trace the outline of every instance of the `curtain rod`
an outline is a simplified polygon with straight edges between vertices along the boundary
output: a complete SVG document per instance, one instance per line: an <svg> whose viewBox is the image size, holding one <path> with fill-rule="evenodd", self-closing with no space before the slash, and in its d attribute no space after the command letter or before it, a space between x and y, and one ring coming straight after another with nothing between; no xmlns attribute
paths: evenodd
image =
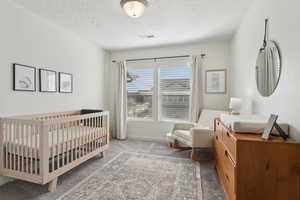
<svg viewBox="0 0 300 200"><path fill-rule="evenodd" d="M128 59L126 60L127 62L134 61L151 60L162 59L177 58L181 58L190 57L190 55L184 55L180 56L176 56L162 57L156 57L148 58L132 59ZM206 56L206 54L201 54L201 56L202 58ZM112 62L117 62L116 60L112 60Z"/></svg>

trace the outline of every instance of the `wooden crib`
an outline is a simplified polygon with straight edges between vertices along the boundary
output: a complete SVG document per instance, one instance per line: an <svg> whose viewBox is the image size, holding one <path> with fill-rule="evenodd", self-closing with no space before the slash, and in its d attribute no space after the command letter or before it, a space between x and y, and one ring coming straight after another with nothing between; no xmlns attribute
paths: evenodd
<svg viewBox="0 0 300 200"><path fill-rule="evenodd" d="M68 171L96 155L99 154L103 155L109 144L109 112L101 112L81 115L79 110L67 112L44 114L20 116L0 119L0 175L13 178L40 184L45 184L49 183L49 191L55 191L58 177Z"/></svg>

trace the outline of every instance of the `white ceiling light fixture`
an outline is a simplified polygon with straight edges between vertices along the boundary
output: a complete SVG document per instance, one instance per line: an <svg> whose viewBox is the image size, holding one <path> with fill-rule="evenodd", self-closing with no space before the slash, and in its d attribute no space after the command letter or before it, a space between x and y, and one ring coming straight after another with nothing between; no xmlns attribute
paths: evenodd
<svg viewBox="0 0 300 200"><path fill-rule="evenodd" d="M121 6L124 10L128 16L135 18L137 18L143 15L145 9L148 4L148 1L146 0L121 0L120 5L121 3Z"/></svg>

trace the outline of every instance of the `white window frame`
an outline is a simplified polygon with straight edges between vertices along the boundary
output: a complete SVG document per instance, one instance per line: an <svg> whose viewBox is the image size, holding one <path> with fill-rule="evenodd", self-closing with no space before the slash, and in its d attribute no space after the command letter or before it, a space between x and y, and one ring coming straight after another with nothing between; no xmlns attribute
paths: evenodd
<svg viewBox="0 0 300 200"><path fill-rule="evenodd" d="M144 66L142 67L139 65L135 66L131 66L127 67L127 70L134 69L144 69L149 68L153 69L153 83L152 100L152 117L150 118L139 118L129 117L127 113L127 121L147 121L151 122L156 121L156 114L155 112L156 108L156 104L155 100L156 98L154 97L156 92L155 91L156 86L155 85L155 74L156 74L155 70L153 66ZM128 92L127 90L126 98L128 98ZM128 107L128 104L127 105Z"/></svg>
<svg viewBox="0 0 300 200"><path fill-rule="evenodd" d="M128 66L127 69L142 69L149 68L153 69L153 82L152 103L152 118L147 119L143 118L135 118L127 116L127 121L135 121L152 122L156 121L161 122L190 122L191 120L191 110L192 90L192 76L190 79L190 85L191 91L189 92L160 92L160 68L166 67L164 66L160 66L159 63L153 60L153 66L145 66L141 67L141 65L133 66ZM188 120L184 120L172 119L162 118L160 113L161 109L160 95L162 95L162 94L183 95L188 95L190 96L189 101L189 118ZM172 64L168 67L174 67L178 66L178 64ZM187 62L185 66L191 67Z"/></svg>
<svg viewBox="0 0 300 200"><path fill-rule="evenodd" d="M158 114L158 121L163 121L172 122L176 121L177 122L190 122L191 120L191 109L192 91L192 77L190 77L190 88L191 88L190 92L185 92L181 91L175 92L162 92L159 90L160 86L160 76L159 78L160 73L160 69L166 67L158 67L158 74L157 72L158 78L158 83L157 81L158 88L157 97L158 95L157 103L158 101L158 106L157 110ZM161 106L160 96L162 96L163 95L186 95L190 96L189 101L189 116L188 120L183 120L167 118L163 118L161 115L162 106L161 108L160 104ZM168 67L176 67L176 65L172 65ZM186 65L189 67L192 67L188 65Z"/></svg>

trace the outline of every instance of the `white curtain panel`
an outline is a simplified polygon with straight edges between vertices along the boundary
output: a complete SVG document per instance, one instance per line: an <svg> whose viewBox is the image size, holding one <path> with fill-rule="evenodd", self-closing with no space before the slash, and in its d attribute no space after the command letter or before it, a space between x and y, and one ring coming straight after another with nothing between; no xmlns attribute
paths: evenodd
<svg viewBox="0 0 300 200"><path fill-rule="evenodd" d="M117 62L116 71L116 76L115 99L115 103L114 116L113 114L114 120L114 128L113 137L117 139L123 140L127 138L127 118L127 75L126 62L124 61L119 61Z"/></svg>
<svg viewBox="0 0 300 200"><path fill-rule="evenodd" d="M192 84L192 92L191 111L191 121L195 123L198 122L201 112L203 105L203 100L202 73L201 74L202 68L203 59L200 55L198 56L192 56L192 77L193 75Z"/></svg>

